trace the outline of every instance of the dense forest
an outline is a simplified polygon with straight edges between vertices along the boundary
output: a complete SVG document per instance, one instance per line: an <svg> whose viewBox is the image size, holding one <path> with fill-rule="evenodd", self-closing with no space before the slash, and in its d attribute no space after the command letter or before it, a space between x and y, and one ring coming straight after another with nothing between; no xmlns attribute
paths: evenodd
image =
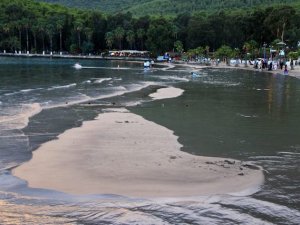
<svg viewBox="0 0 300 225"><path fill-rule="evenodd" d="M284 41L291 50L296 49L300 36L300 9L287 5L241 10L210 12L202 12L193 14L185 13L179 14L175 17L152 17L148 16L138 17L133 17L131 13L119 13L107 15L97 11L82 10L28 0L0 0L0 50L10 52L19 51L37 53L54 51L86 54L90 53L97 54L110 49L125 49L148 50L154 54L158 54L172 50L180 52L189 50L197 53L213 52L225 45L238 52L245 54L246 50L253 55L266 43L268 47L272 45L276 46L276 42Z"/></svg>
<svg viewBox="0 0 300 225"><path fill-rule="evenodd" d="M161 15L165 16L174 15L185 13L194 13L200 11L217 11L215 10L250 8L267 6L277 4L287 4L300 3L300 0L188 0L190 1L182 0L112 0L114 1L108 0L38 0L38 1L61 4L70 7L76 7L82 9L98 9L103 12L113 13L120 12L124 13L131 12L134 16L151 15Z"/></svg>

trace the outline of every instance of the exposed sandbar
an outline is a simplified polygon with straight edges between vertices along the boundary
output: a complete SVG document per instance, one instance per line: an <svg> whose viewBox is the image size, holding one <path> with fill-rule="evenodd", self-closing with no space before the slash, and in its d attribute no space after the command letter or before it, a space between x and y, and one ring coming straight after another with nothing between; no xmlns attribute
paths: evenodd
<svg viewBox="0 0 300 225"><path fill-rule="evenodd" d="M180 96L184 91L183 89L172 87L167 87L165 88L161 88L156 91L156 92L149 95L151 97L155 100L171 98L174 98Z"/></svg>
<svg viewBox="0 0 300 225"><path fill-rule="evenodd" d="M125 110L112 112L105 112L92 121L84 122L82 127L71 129L61 134L57 140L53 140L44 144L37 150L33 152L33 159L13 170L13 174L28 181L29 187L52 189L74 194L116 194L139 197L172 197L195 196L239 192L249 188L258 187L263 181L263 175L261 170L254 170L242 165L239 161L227 160L220 158L215 158L196 156L180 151L181 146L172 131Z"/></svg>

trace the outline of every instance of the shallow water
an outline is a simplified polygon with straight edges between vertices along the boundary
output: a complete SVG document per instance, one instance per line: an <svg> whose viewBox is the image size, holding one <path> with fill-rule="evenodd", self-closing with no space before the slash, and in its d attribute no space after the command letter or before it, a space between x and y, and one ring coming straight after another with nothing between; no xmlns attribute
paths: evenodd
<svg viewBox="0 0 300 225"><path fill-rule="evenodd" d="M297 79L285 76L243 71L225 70L200 70L201 78L192 78L189 70L156 68L144 71L139 64L117 61L79 60L85 68L77 70L72 67L77 61L69 59L49 59L9 58L1 57L0 62L0 224L300 224L300 218L300 137L299 115L300 107L300 83ZM200 196L188 199L136 199L104 193L86 196L73 196L49 190L27 188L26 182L12 176L9 169L31 159L32 152L41 144L56 137L67 129L79 126L86 120L91 120L107 108L124 106L149 120L153 121L174 131L183 146L182 150L194 154L201 155L230 157L260 164L265 170L266 182L257 193L249 196ZM179 98L152 101L148 95L163 86L180 87L186 91Z"/></svg>

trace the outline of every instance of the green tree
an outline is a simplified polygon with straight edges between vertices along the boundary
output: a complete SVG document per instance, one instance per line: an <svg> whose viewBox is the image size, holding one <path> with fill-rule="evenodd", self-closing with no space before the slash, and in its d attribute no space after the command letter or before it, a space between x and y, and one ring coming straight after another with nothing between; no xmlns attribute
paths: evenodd
<svg viewBox="0 0 300 225"><path fill-rule="evenodd" d="M91 53L93 51L94 45L91 41L84 41L82 45L82 52L86 54L89 53Z"/></svg>
<svg viewBox="0 0 300 225"><path fill-rule="evenodd" d="M32 33L34 41L33 43L33 47L36 54L37 52L37 37L39 30L39 26L38 28L37 24L34 24L31 28Z"/></svg>
<svg viewBox="0 0 300 225"><path fill-rule="evenodd" d="M205 52L205 48L204 48L200 46L198 47L197 48L188 50L188 53L187 51L188 57L191 59L189 60L193 59L195 60L200 57L203 57Z"/></svg>
<svg viewBox="0 0 300 225"><path fill-rule="evenodd" d="M80 50L81 46L81 33L84 28L84 23L82 19L80 18L76 18L74 22L74 29L77 35L78 47Z"/></svg>
<svg viewBox="0 0 300 225"><path fill-rule="evenodd" d="M139 28L137 31L137 37L140 41L141 50L145 49L144 48L144 44L145 30L143 28Z"/></svg>
<svg viewBox="0 0 300 225"><path fill-rule="evenodd" d="M88 41L90 41L91 43L93 35L93 31L92 28L88 27L84 28L83 30L87 37Z"/></svg>
<svg viewBox="0 0 300 225"><path fill-rule="evenodd" d="M178 40L176 42L175 40L174 46L175 50L180 53L182 53L184 51L182 42Z"/></svg>
<svg viewBox="0 0 300 225"><path fill-rule="evenodd" d="M37 30L38 30L42 40L42 49L44 53L45 50L45 41L46 31L46 27L47 23L46 18L42 18L44 17L40 18L37 21Z"/></svg>
<svg viewBox="0 0 300 225"><path fill-rule="evenodd" d="M258 45L257 42L255 40L251 40L246 42L245 42L243 46L243 48L245 52L245 54L250 53L252 58L256 57L254 56L255 48L256 50Z"/></svg>
<svg viewBox="0 0 300 225"><path fill-rule="evenodd" d="M14 50L18 49L19 45L20 46L18 38L14 36L15 37L10 37L1 41L0 43L0 47L1 46L5 49L9 50L13 52Z"/></svg>
<svg viewBox="0 0 300 225"><path fill-rule="evenodd" d="M32 23L29 18L25 18L27 17L23 18L21 22L22 26L25 30L26 38L26 50L29 51L29 34L30 24Z"/></svg>
<svg viewBox="0 0 300 225"><path fill-rule="evenodd" d="M56 29L58 30L59 34L59 40L60 52L64 51L63 50L63 30L65 22L65 18L66 19L64 14L60 14L55 17L56 23Z"/></svg>
<svg viewBox="0 0 300 225"><path fill-rule="evenodd" d="M18 31L19 37L19 50L22 51L22 33L23 25L21 20L19 20L14 23L15 27Z"/></svg>
<svg viewBox="0 0 300 225"><path fill-rule="evenodd" d="M114 33L112 32L107 32L105 35L106 44L110 50L112 48L114 40Z"/></svg>
<svg viewBox="0 0 300 225"><path fill-rule="evenodd" d="M234 51L228 46L224 45L222 46L215 52L215 56L216 58L220 58L221 60L226 62L226 64L229 64L229 58L233 56L234 55Z"/></svg>
<svg viewBox="0 0 300 225"><path fill-rule="evenodd" d="M298 58L299 56L300 58L300 53L299 55L300 52L289 52L288 55L289 58L293 60L297 60Z"/></svg>
<svg viewBox="0 0 300 225"><path fill-rule="evenodd" d="M50 51L52 54L53 50L53 37L55 33L56 30L55 25L56 24L50 23L46 25L46 33L49 39L50 47Z"/></svg>
<svg viewBox="0 0 300 225"><path fill-rule="evenodd" d="M130 49L133 49L133 45L135 41L135 35L134 31L130 30L126 32L126 41L128 42Z"/></svg>
<svg viewBox="0 0 300 225"><path fill-rule="evenodd" d="M192 49L197 47L198 46L205 46L203 45L213 46L215 45L216 35L212 25L205 15L200 14L202 15L196 15L191 18L188 25L187 30L187 47ZM221 36L219 37L225 38L225 37L222 33L218 33L218 37Z"/></svg>
<svg viewBox="0 0 300 225"><path fill-rule="evenodd" d="M163 18L159 18L152 21L151 21L147 34L148 39L147 40L147 46L150 51L155 54L160 54L165 52L168 51L173 48L174 43L173 32L172 34L171 24L169 21Z"/></svg>
<svg viewBox="0 0 300 225"><path fill-rule="evenodd" d="M114 36L118 42L119 46L120 51L122 48L122 44L125 33L125 31L122 27L118 27L112 32L114 32Z"/></svg>
<svg viewBox="0 0 300 225"><path fill-rule="evenodd" d="M172 24L171 27L172 35L175 40L179 39L178 38L179 28L174 24Z"/></svg>
<svg viewBox="0 0 300 225"><path fill-rule="evenodd" d="M127 46L150 50L156 54L175 49L174 42L180 40L185 50L194 49L200 46L210 46L210 50L214 51L224 45L241 49L248 52L256 52L256 47L253 51L245 44L253 40L261 47L264 42L269 45L274 39L284 40L291 49L295 49L300 36L300 4L288 5L295 0L261 0L257 1L217 0L168 1L164 0L150 1L144 1L132 0L128 1L120 0L102 2L105 6L115 7L122 1L129 5L135 4L133 9L127 8L126 11L138 12L134 17L129 13L104 14L93 10L82 10L89 5L101 5L96 0L86 1L75 1L63 0L73 6L81 2L81 9L67 8L58 5L36 2L49 0L0 0L0 35L1 51L4 47L11 49L17 44L19 45L13 50L39 50L51 47L55 50L72 49L77 53L81 49L89 49L94 46L93 50L99 51L105 46L112 48L115 43L121 50L125 41ZM118 32L118 37L106 39L106 33L120 30L121 27L122 32ZM49 37L48 24L54 24L54 31ZM133 43L128 31L133 31L137 34ZM258 8L242 8L254 5L261 6ZM151 11L157 17L146 16ZM274 1L283 3L279 5L273 5ZM81 46L85 42L85 46Z"/></svg>
<svg viewBox="0 0 300 225"><path fill-rule="evenodd" d="M286 31L289 27L291 24L293 19L296 12L294 8L290 6L284 6L280 7L273 7L266 9L271 11L265 19L264 24L265 22L265 26L269 28L268 30L277 38L281 40L282 41L284 41L284 36Z"/></svg>

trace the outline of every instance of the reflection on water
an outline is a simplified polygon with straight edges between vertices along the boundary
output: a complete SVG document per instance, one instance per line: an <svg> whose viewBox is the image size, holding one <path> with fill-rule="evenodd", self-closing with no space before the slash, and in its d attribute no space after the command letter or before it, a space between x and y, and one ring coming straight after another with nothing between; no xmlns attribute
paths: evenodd
<svg viewBox="0 0 300 225"><path fill-rule="evenodd" d="M204 75L193 79L189 71L175 68L162 70L158 68L145 72L139 64L111 61L79 61L84 66L98 68L77 70L71 67L76 63L71 60L27 59L1 58L0 77L0 224L299 224L300 211L300 128L299 124L300 98L300 80L286 76L234 70L206 70L198 72ZM107 107L128 107L131 111L174 131L183 146L182 150L193 154L230 157L253 162L262 166L265 170L266 181L259 192L251 196L217 196L195 197L191 199L130 199L125 197L109 195L73 196L48 190L27 188L26 182L11 176L9 169L30 159L32 151L45 142L55 138L67 129L81 125L83 121L93 119ZM184 94L178 98L153 101L148 95L165 86L179 87L185 90ZM127 70L110 69L119 66Z"/></svg>
<svg viewBox="0 0 300 225"><path fill-rule="evenodd" d="M290 79L283 76L277 75L273 75L272 77L271 75L268 83L268 87L267 91L268 95L268 104L269 114L273 114L277 119L281 118L283 113L287 112L284 110L288 110L289 106L289 101L292 100L290 101L296 100L290 97L293 93L293 87L292 87L294 79Z"/></svg>

